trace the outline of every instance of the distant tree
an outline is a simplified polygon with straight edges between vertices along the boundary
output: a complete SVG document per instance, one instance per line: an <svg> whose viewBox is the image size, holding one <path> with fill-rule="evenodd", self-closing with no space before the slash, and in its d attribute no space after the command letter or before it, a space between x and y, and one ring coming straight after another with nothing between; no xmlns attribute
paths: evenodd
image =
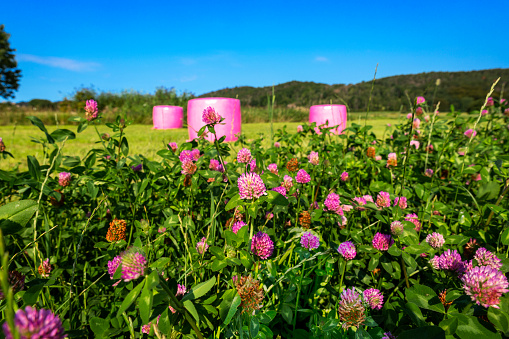
<svg viewBox="0 0 509 339"><path fill-rule="evenodd" d="M14 56L15 49L11 49L8 40L11 35L4 31L4 25L0 25L0 97L6 98L14 98L14 92L18 90L19 84L19 80L21 76L21 70L17 69L17 63Z"/></svg>

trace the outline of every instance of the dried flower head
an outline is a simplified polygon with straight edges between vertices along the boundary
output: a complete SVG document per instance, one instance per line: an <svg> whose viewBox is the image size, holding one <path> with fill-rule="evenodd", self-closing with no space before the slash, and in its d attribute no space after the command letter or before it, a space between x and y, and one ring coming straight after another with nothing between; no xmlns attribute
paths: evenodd
<svg viewBox="0 0 509 339"><path fill-rule="evenodd" d="M366 154L368 158L375 158L376 152L376 148L371 146L367 148Z"/></svg>
<svg viewBox="0 0 509 339"><path fill-rule="evenodd" d="M38 269L39 274L44 278L48 278L52 270L52 267L50 263L48 258L44 260L43 260L39 266Z"/></svg>
<svg viewBox="0 0 509 339"><path fill-rule="evenodd" d="M110 223L109 228L106 235L106 240L110 242L115 242L121 240L125 240L126 238L126 229L127 225L125 220L115 219L113 219Z"/></svg>
<svg viewBox="0 0 509 339"><path fill-rule="evenodd" d="M287 163L286 167L289 172L296 172L299 168L298 169L299 162L298 164L298 159L294 158L291 158Z"/></svg>
<svg viewBox="0 0 509 339"><path fill-rule="evenodd" d="M472 256L479 246L479 245L475 239L470 238L470 239L466 245L465 246L463 254L467 259L471 259L472 257Z"/></svg>
<svg viewBox="0 0 509 339"><path fill-rule="evenodd" d="M299 218L298 218L300 226L307 229L310 227L311 223L311 216L309 212L310 211L304 211L299 214Z"/></svg>
<svg viewBox="0 0 509 339"><path fill-rule="evenodd" d="M389 153L386 167L392 166L395 167L397 166L397 157L396 153Z"/></svg>
<svg viewBox="0 0 509 339"><path fill-rule="evenodd" d="M338 305L338 310L339 318L343 323L342 325L343 329L347 329L353 326L358 327L364 323L365 317L365 309L362 303L362 299L360 294L356 292L354 286L350 289L345 289L341 294L341 299Z"/></svg>
<svg viewBox="0 0 509 339"><path fill-rule="evenodd" d="M0 138L0 152L4 152L6 148L2 138Z"/></svg>
<svg viewBox="0 0 509 339"><path fill-rule="evenodd" d="M390 196L391 195L387 192L380 191L378 195L376 201L376 205L380 208L386 207L390 207L391 201Z"/></svg>
<svg viewBox="0 0 509 339"><path fill-rule="evenodd" d="M245 276L235 279L235 285L238 293L241 298L242 313L246 313L250 315L253 315L255 311L261 308L264 298L263 289L261 288L258 280L254 280L251 276Z"/></svg>
<svg viewBox="0 0 509 339"><path fill-rule="evenodd" d="M19 291L24 289L25 287L25 275L15 270L11 271L9 271L8 276L8 280L9 284L13 291L13 294L15 294ZM5 296L0 286L0 300L4 300Z"/></svg>
<svg viewBox="0 0 509 339"><path fill-rule="evenodd" d="M308 158L310 163L314 165L318 165L319 163L319 156L318 152L315 152L313 151L309 154Z"/></svg>
<svg viewBox="0 0 509 339"><path fill-rule="evenodd" d="M20 335L21 339L27 339L31 338L36 339L43 339L45 338L60 339L68 337L64 332L60 318L53 314L51 310L45 309L38 310L30 306L26 306L25 309L19 309L14 316L14 326ZM14 338L7 322L4 322L3 329L6 339L10 339Z"/></svg>
<svg viewBox="0 0 509 339"><path fill-rule="evenodd" d="M191 186L192 182L192 175L190 174L186 174L186 176L184 178L183 185L184 187L188 187Z"/></svg>
<svg viewBox="0 0 509 339"><path fill-rule="evenodd" d="M181 163L182 170L181 173L185 175L191 175L195 173L197 169L197 168L196 164L192 161L185 161Z"/></svg>
<svg viewBox="0 0 509 339"><path fill-rule="evenodd" d="M452 301L447 301L446 297L447 293L447 290L441 291L438 295L440 301L444 307L446 311L447 311L449 307L452 303Z"/></svg>

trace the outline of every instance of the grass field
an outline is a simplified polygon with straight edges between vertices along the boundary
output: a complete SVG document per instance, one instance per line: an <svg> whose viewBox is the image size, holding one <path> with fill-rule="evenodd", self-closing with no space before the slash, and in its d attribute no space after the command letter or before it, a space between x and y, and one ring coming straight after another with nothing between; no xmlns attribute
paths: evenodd
<svg viewBox="0 0 509 339"><path fill-rule="evenodd" d="M5 144L8 152L12 153L15 158L0 159L0 170L10 170L19 166L20 171L27 171L27 155L34 155L42 165L43 161L43 150L40 144L32 142L32 137L38 139L45 136L36 126L0 126L0 136ZM151 125L132 125L125 129L130 148L130 154L142 154L149 159L157 159L156 152L166 147L169 142L177 142L179 145L187 139L188 135L187 128L172 130L154 130ZM93 147L101 148L101 144L96 144L98 137L94 127L88 127L85 131L79 134L76 139L67 141L63 150L63 154L83 157ZM269 136L270 125L266 123L254 123L252 124L243 124L242 131L248 140L255 138L261 133ZM384 119L368 119L368 124L373 126L373 132L381 139L387 123L398 123L398 118L392 117ZM286 125L288 131L294 131L302 122L280 122L274 124L274 132ZM65 125L47 126L49 133L58 128L66 128L76 132L76 126ZM111 131L103 125L98 127L99 133ZM354 123L363 124L363 120L355 118ZM351 125L352 121L347 124Z"/></svg>

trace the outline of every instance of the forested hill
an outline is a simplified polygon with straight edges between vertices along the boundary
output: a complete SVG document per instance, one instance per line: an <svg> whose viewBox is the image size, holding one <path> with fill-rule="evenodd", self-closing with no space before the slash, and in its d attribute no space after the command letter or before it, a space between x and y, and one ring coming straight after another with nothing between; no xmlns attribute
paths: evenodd
<svg viewBox="0 0 509 339"><path fill-rule="evenodd" d="M397 111L409 109L409 99L418 96L425 96L429 103L435 96L435 102L441 101L440 110L449 112L450 104L454 105L456 110L466 111L479 110L493 82L499 77L502 77L493 95L497 99L503 90L504 84L509 81L509 69L491 69L486 70L463 72L434 72L394 76L376 79L373 91L370 111ZM368 81L350 85L338 84L332 85L310 82L292 81L274 86L277 106L294 106L307 107L317 104L324 104L332 102L336 104L347 104L351 111L362 111L366 109L371 89L372 82ZM240 99L243 106L267 106L268 98L272 93L272 86L260 87L254 87L244 86L224 89L204 94L199 97L228 97ZM440 85L436 87L437 79L440 79ZM509 93L509 87L504 92Z"/></svg>

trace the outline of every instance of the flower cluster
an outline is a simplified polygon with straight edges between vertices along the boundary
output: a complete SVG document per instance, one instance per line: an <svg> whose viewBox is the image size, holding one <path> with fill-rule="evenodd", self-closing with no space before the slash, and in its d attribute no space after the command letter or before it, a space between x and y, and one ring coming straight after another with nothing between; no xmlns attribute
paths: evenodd
<svg viewBox="0 0 509 339"><path fill-rule="evenodd" d="M396 153L389 153L386 167L392 166L395 167L397 166L397 157Z"/></svg>
<svg viewBox="0 0 509 339"><path fill-rule="evenodd" d="M324 202L325 207L324 211L329 211L335 213L339 215L344 215L343 211L339 197L339 195L334 193L329 193L327 197Z"/></svg>
<svg viewBox="0 0 509 339"><path fill-rule="evenodd" d="M313 151L309 154L308 158L310 163L314 165L318 165L319 163L319 156L318 152L315 152Z"/></svg>
<svg viewBox="0 0 509 339"><path fill-rule="evenodd" d="M475 137L477 133L476 131L472 129L469 129L465 131L464 134L466 137L471 138Z"/></svg>
<svg viewBox="0 0 509 339"><path fill-rule="evenodd" d="M278 169L277 164L273 163L271 164L269 164L267 168L270 172L276 175L278 175Z"/></svg>
<svg viewBox="0 0 509 339"><path fill-rule="evenodd" d="M339 318L343 323L342 325L343 329L347 329L353 326L358 327L364 323L365 317L365 309L362 303L362 299L360 294L356 292L354 286L350 289L346 289L341 293L340 297L341 299L338 305L338 310Z"/></svg>
<svg viewBox="0 0 509 339"><path fill-rule="evenodd" d="M341 177L340 175L340 179L344 182L348 180L349 179L349 175L348 172L342 172Z"/></svg>
<svg viewBox="0 0 509 339"><path fill-rule="evenodd" d="M372 241L373 247L381 251L387 251L389 248L394 242L394 241L390 235L377 232L374 237Z"/></svg>
<svg viewBox="0 0 509 339"><path fill-rule="evenodd" d="M464 273L465 269L466 269L465 264L462 260L460 255L457 250L451 250L449 249L439 256L436 256L430 259L430 263L435 269L440 270L445 270L454 272L460 274Z"/></svg>
<svg viewBox="0 0 509 339"><path fill-rule="evenodd" d="M42 278L48 278L52 270L52 267L49 261L49 259L46 259L42 261L38 268L38 271Z"/></svg>
<svg viewBox="0 0 509 339"><path fill-rule="evenodd" d="M501 260L494 254L483 247L480 247L476 252L474 256L474 258L477 262L479 266L489 266L495 269L500 269L502 266Z"/></svg>
<svg viewBox="0 0 509 339"><path fill-rule="evenodd" d="M286 198L287 198L287 194L286 196L287 191L285 187L283 186L279 186L272 189L272 190L277 192L284 196Z"/></svg>
<svg viewBox="0 0 509 339"><path fill-rule="evenodd" d="M266 195L266 187L263 181L259 175L255 173L245 173L238 179L238 183L239 194L241 199L259 199L262 195Z"/></svg>
<svg viewBox="0 0 509 339"><path fill-rule="evenodd" d="M210 160L209 169L214 170L212 171L224 172L224 169L222 165L219 161L220 160L212 159Z"/></svg>
<svg viewBox="0 0 509 339"><path fill-rule="evenodd" d="M367 302L371 309L375 309L379 310L382 308L384 299L383 296L379 290L374 288L366 289L363 293L364 300Z"/></svg>
<svg viewBox="0 0 509 339"><path fill-rule="evenodd" d="M285 175L283 179L283 181L281 185L282 186L286 188L286 190L290 190L293 186L293 178L291 176L287 175Z"/></svg>
<svg viewBox="0 0 509 339"><path fill-rule="evenodd" d="M251 160L252 159L250 150L246 148L242 148L237 154L237 162L240 163L249 163Z"/></svg>
<svg viewBox="0 0 509 339"><path fill-rule="evenodd" d="M69 185L71 181L71 173L66 172L62 172L60 173L59 174L59 185L63 187L65 187Z"/></svg>
<svg viewBox="0 0 509 339"><path fill-rule="evenodd" d="M236 235L240 229L241 228L247 225L246 224L244 221L241 220L236 222L232 225L232 233L233 231Z"/></svg>
<svg viewBox="0 0 509 339"><path fill-rule="evenodd" d="M13 271L9 271L8 276L8 282L11 287L13 291L13 294L15 294L19 291L24 289L25 287L25 275L15 270ZM0 286L0 300L4 300L5 296Z"/></svg>
<svg viewBox="0 0 509 339"><path fill-rule="evenodd" d="M68 337L64 332L60 318L54 314L51 310L43 309L38 310L30 306L26 306L25 309L19 309L14 316L14 325L17 331L19 332L21 339L38 338L45 338L60 339ZM11 339L14 338L7 322L4 322L3 327L3 331L7 339Z"/></svg>
<svg viewBox="0 0 509 339"><path fill-rule="evenodd" d="M222 118L221 115L216 112L215 109L209 106L210 107L205 108L202 115L202 120L205 124L210 125L214 125L220 122Z"/></svg>
<svg viewBox="0 0 509 339"><path fill-rule="evenodd" d="M312 232L306 232L302 234L301 239L301 243L302 247L307 248L305 249L311 250L315 249L319 247L319 238L311 233Z"/></svg>
<svg viewBox="0 0 509 339"><path fill-rule="evenodd" d="M407 207L407 198L403 196L401 197L397 197L394 199L394 203L393 206L398 206L402 209L406 209Z"/></svg>
<svg viewBox="0 0 509 339"><path fill-rule="evenodd" d="M391 202L390 195L389 193L381 191L378 195L376 201L376 205L380 208L386 207L390 207Z"/></svg>
<svg viewBox="0 0 509 339"><path fill-rule="evenodd" d="M445 241L445 240L442 234L435 232L431 233L433 234L428 234L426 238L426 242L432 247L436 249L440 248L444 245Z"/></svg>
<svg viewBox="0 0 509 339"><path fill-rule="evenodd" d="M499 270L490 266L478 266L472 268L463 275L461 279L465 293L471 297L472 301L479 305L486 307L490 307L499 308L500 298L503 294L509 292L508 287L508 281L506 276Z"/></svg>
<svg viewBox="0 0 509 339"><path fill-rule="evenodd" d="M253 237L251 243L251 251L262 259L267 259L272 255L274 248L274 243L266 233L260 231L255 235Z"/></svg>
<svg viewBox="0 0 509 339"><path fill-rule="evenodd" d="M98 116L98 111L97 102L94 100L88 100L86 101L85 112L85 116L88 121L92 121L96 119Z"/></svg>
<svg viewBox="0 0 509 339"><path fill-rule="evenodd" d="M174 153L178 150L178 146L176 142L172 142L168 143L168 148L174 152Z"/></svg>
<svg viewBox="0 0 509 339"><path fill-rule="evenodd" d="M126 229L127 225L125 220L115 219L113 219L110 223L106 236L106 240L110 242L115 242L121 240L125 240L126 238Z"/></svg>
<svg viewBox="0 0 509 339"><path fill-rule="evenodd" d="M197 243L196 248L196 249L200 255L203 255L207 250L209 246L207 243L207 239L204 237L202 237L200 241Z"/></svg>
<svg viewBox="0 0 509 339"><path fill-rule="evenodd" d="M143 254L135 247L131 247L131 248L123 252L118 256L115 257L112 261L108 261L108 272L110 276L110 279L113 279L115 273L119 266L121 267L122 279L127 282L137 279L145 274L146 267L147 261Z"/></svg>
<svg viewBox="0 0 509 339"><path fill-rule="evenodd" d="M295 178L297 182L302 184L310 182L311 178L309 174L303 169L302 169L298 171L296 176Z"/></svg>
<svg viewBox="0 0 509 339"><path fill-rule="evenodd" d="M403 224L399 221L393 221L390 226L392 236L397 237L401 236L403 233L404 228Z"/></svg>
<svg viewBox="0 0 509 339"><path fill-rule="evenodd" d="M262 303L264 298L263 291L259 284L259 281L254 279L250 276L245 277L241 277L234 280L235 285L237 292L241 299L242 313L246 313L251 316L254 312L262 307Z"/></svg>
<svg viewBox="0 0 509 339"><path fill-rule="evenodd" d="M356 248L352 241L347 241L340 244L337 250L339 254L343 256L343 258L347 260L351 260L355 258L356 254Z"/></svg>
<svg viewBox="0 0 509 339"><path fill-rule="evenodd" d="M420 223L418 215L414 213L411 214L407 214L405 217L405 221L409 221L413 223L415 226L414 230L418 233L421 229L421 223Z"/></svg>

